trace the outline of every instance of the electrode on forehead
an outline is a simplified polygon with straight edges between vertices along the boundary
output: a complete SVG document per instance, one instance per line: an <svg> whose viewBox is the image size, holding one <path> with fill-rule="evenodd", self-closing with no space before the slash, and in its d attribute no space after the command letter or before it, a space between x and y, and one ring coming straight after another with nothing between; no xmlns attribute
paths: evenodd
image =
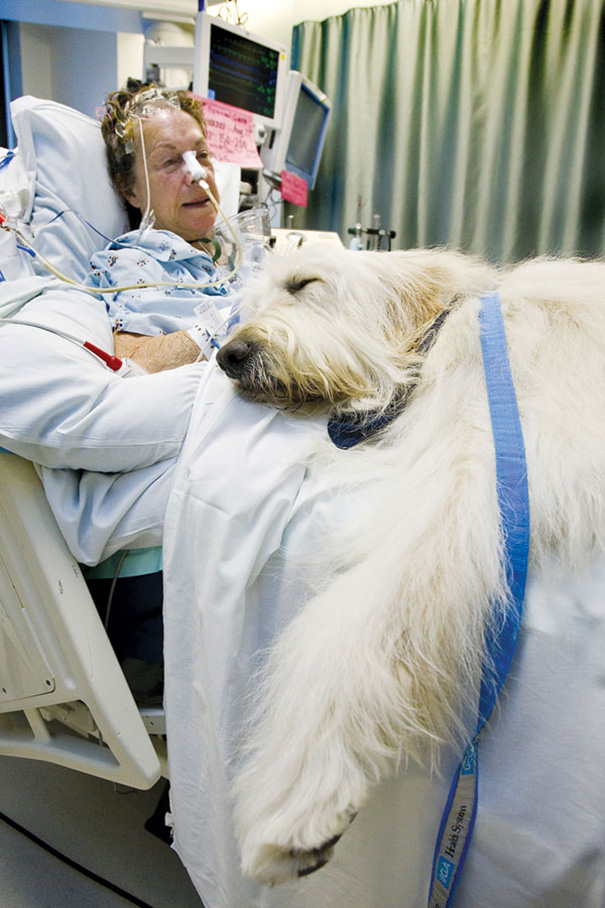
<svg viewBox="0 0 605 908"><path fill-rule="evenodd" d="M181 110L181 106L178 97L174 93L170 93L154 87L139 93L132 101L128 108L128 115L143 117L153 117L160 116L175 110Z"/></svg>
<svg viewBox="0 0 605 908"><path fill-rule="evenodd" d="M176 110L182 110L177 94L153 87L139 93L124 105L120 120L116 123L114 128L117 135L122 139L126 139L131 146L127 153L134 153L134 146L129 131L132 127L132 120L159 118L168 115Z"/></svg>

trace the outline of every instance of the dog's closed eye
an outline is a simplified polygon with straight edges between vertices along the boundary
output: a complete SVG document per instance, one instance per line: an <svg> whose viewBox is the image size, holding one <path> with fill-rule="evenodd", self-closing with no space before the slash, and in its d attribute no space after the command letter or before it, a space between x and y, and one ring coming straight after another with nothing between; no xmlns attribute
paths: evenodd
<svg viewBox="0 0 605 908"><path fill-rule="evenodd" d="M310 284L321 281L320 277L308 277L306 278L294 278L288 279L285 283L285 288L287 292L294 294L299 292Z"/></svg>

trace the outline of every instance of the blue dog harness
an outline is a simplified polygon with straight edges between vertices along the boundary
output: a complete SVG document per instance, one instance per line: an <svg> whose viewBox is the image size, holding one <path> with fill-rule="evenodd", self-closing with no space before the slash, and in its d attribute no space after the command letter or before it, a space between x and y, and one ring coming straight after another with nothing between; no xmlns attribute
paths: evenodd
<svg viewBox="0 0 605 908"><path fill-rule="evenodd" d="M527 472L524 443L510 367L498 292L483 295L481 300L480 327L483 362L495 449L497 491L506 560L506 577L509 594L508 606L498 627L490 626L486 634L487 663L482 680L476 732L454 777L442 818L435 851L428 908L447 908L452 904L468 851L478 808L479 752L479 738L500 694L511 666L519 632L526 584L530 528Z"/></svg>

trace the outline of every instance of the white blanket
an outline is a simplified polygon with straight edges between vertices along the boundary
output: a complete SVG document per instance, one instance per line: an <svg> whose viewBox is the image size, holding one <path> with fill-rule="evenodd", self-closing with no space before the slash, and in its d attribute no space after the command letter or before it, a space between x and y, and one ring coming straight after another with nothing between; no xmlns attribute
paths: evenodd
<svg viewBox="0 0 605 908"><path fill-rule="evenodd" d="M300 881L269 889L242 878L232 832L229 787L234 771L241 725L263 652L305 599L313 572L311 556L324 530L346 520L359 495L336 490L304 466L310 453L326 440L323 421L306 420L241 400L217 369L211 369L202 383L177 471L165 524L166 703L175 846L207 908L425 908L434 844L456 754L444 754L441 779L414 767L403 767L398 777L382 782L336 847L334 860L320 871ZM457 908L602 908L605 903L605 792L603 765L605 746L605 564L600 564L579 576L530 581L520 645L501 707L484 734L480 752L481 789L477 827L456 902Z"/></svg>

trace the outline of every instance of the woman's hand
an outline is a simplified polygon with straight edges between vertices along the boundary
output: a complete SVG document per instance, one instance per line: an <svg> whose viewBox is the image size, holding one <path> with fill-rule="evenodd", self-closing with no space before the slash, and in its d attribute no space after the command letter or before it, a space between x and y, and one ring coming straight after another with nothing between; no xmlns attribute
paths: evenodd
<svg viewBox="0 0 605 908"><path fill-rule="evenodd" d="M123 332L114 332L115 353L120 359L128 358L150 373L171 369L206 358L200 355L200 349L184 329L167 335L151 336L140 335Z"/></svg>

